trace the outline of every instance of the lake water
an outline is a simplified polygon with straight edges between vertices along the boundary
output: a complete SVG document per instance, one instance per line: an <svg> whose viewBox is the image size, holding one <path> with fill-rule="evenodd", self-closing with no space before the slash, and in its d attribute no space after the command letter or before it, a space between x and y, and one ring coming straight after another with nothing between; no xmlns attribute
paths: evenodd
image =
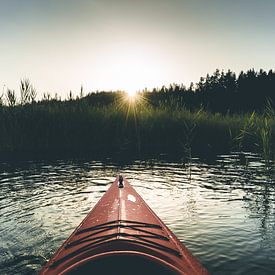
<svg viewBox="0 0 275 275"><path fill-rule="evenodd" d="M218 157L216 161L208 164L196 158L185 164L179 161L151 160L138 160L125 163L109 160L102 161L78 160L5 163L0 163L0 274L36 274L50 257L88 213L114 180L119 173L123 174L151 207L212 274L274 274L275 270L275 179L274 170L267 172L263 162L257 155L249 154L233 154Z"/></svg>

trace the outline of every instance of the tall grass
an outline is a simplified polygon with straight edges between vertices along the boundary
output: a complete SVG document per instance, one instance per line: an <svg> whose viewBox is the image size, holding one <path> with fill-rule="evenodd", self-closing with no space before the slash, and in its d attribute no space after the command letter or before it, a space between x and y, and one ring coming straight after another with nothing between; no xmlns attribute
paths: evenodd
<svg viewBox="0 0 275 275"><path fill-rule="evenodd" d="M275 142L274 138L275 122L275 113L271 103L267 101L266 109L263 114L258 114L254 112L250 114L243 115L243 122L240 127L239 134L235 138L236 144L239 151L244 151L246 150L255 151L261 154L265 162L267 168L270 168L271 161L274 157L274 148Z"/></svg>
<svg viewBox="0 0 275 275"><path fill-rule="evenodd" d="M35 103L30 98L27 104L12 104L0 107L0 157L34 156L39 157L50 156L90 156L97 153L114 154L156 154L165 153L172 156L184 157L189 159L193 156L203 156L207 157L236 150L261 152L268 165L274 154L274 137L275 121L273 115L252 113L248 114L223 115L218 113L214 114L206 111L202 108L191 111L182 106L176 99L156 105L144 98L136 102L127 101L124 93L103 93L77 99L71 99L67 101L62 101L55 99L49 99Z"/></svg>

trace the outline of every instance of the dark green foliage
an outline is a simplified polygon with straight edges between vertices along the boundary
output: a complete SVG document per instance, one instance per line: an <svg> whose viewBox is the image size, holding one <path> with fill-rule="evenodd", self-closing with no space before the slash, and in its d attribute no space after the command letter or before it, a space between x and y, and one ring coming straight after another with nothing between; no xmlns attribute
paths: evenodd
<svg viewBox="0 0 275 275"><path fill-rule="evenodd" d="M0 104L0 158L26 157L81 156L90 156L95 153L105 153L109 155L125 153L136 154L157 154L164 153L189 158L194 155L208 156L235 150L242 151L249 150L261 152L267 164L274 155L274 140L275 120L273 103L274 97L275 75L271 70L268 74L262 71L258 73L252 70L241 74L237 77L230 71L224 73L217 70L212 76L208 76L189 88L174 84L167 88L163 87L159 90L155 89L151 92L145 91L139 94L139 100L131 102L123 92L108 92L92 93L84 97L82 87L80 97L74 98L71 93L66 101L61 101L57 95L53 99L46 93L41 101L35 102L35 90L28 80L21 81L21 93L20 104L17 102L14 91L7 90L7 106Z"/></svg>
<svg viewBox="0 0 275 275"><path fill-rule="evenodd" d="M99 152L111 155L119 153L144 154L151 154L167 153L173 155L189 157L193 155L213 155L218 153L227 152L233 149L242 150L252 150L262 152L269 158L271 154L271 149L274 144L274 118L268 118L264 115L255 114L249 115L232 115L212 114L201 109L192 112L172 104L155 107L149 104L139 104L131 106L124 102L120 94L104 93L91 95L80 100L60 101L54 100L13 107L2 107L0 118L0 150L2 157L8 157L14 155L45 157L43 156L88 156Z"/></svg>
<svg viewBox="0 0 275 275"><path fill-rule="evenodd" d="M197 109L202 106L207 110L211 112L228 113L244 113L256 111L259 112L263 112L265 108L267 101L275 102L275 73L271 70L267 73L261 69L258 73L252 69L245 73L241 72L238 77L230 70L226 72L222 71L216 70L212 76L208 75L204 78L202 77L199 82L195 86L192 82L188 90L185 86L175 85L171 85L168 87L163 87L160 89L154 89L153 92L148 94L149 99L158 106L160 102L168 104L171 98L176 99L179 105L184 106L191 110Z"/></svg>

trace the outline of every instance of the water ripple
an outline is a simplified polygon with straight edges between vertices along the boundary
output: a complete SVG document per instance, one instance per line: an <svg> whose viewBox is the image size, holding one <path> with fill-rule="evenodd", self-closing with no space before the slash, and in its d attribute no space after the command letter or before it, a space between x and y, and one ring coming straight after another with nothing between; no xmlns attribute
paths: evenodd
<svg viewBox="0 0 275 275"><path fill-rule="evenodd" d="M151 207L213 274L271 274L275 268L275 228L275 174L267 171L263 162L258 155L246 153L241 159L239 153L219 156L215 163L204 163L197 159L192 159L188 163L160 161L155 159L145 161L140 159L124 165L117 164L111 160L99 161L76 160L39 162L0 163L0 266L1 274L35 274L69 235L106 191L116 175L120 173L127 177L132 184Z"/></svg>

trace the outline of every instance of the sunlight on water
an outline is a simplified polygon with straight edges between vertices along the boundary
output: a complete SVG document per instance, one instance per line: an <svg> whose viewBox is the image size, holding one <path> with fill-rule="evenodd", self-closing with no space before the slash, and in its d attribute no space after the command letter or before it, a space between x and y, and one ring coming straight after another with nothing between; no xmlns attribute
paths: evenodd
<svg viewBox="0 0 275 275"><path fill-rule="evenodd" d="M123 164L119 164L111 161L107 162L78 160L72 161L1 163L0 168L0 243L0 266L1 274L35 274L82 220L108 188L117 174L122 172L149 205L192 252L214 274L271 274L275 268L275 191L274 173L267 174L258 155L246 154L246 165L241 164L238 154L219 156L215 163L209 164L194 159L189 163L172 162L155 160L144 161L140 160Z"/></svg>

